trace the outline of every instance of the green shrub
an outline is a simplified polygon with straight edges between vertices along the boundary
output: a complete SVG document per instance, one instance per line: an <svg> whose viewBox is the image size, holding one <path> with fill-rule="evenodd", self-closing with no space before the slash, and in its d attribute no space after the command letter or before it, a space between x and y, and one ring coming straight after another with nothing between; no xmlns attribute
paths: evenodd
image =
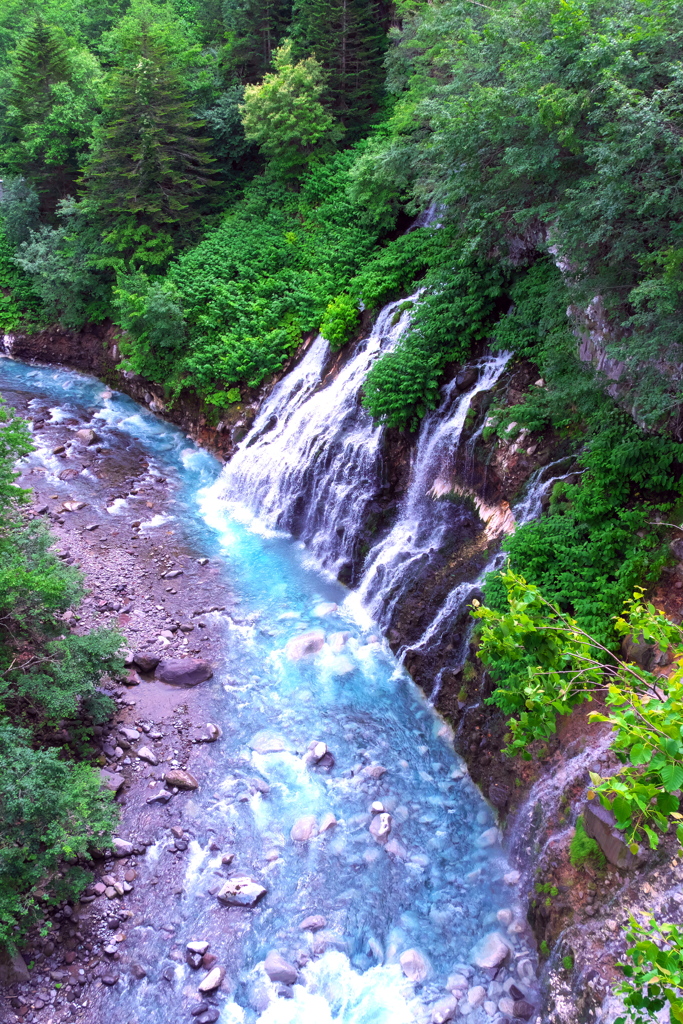
<svg viewBox="0 0 683 1024"><path fill-rule="evenodd" d="M321 335L330 343L333 350L338 349L350 339L360 322L360 314L357 306L346 292L337 296L327 307L320 328Z"/></svg>
<svg viewBox="0 0 683 1024"><path fill-rule="evenodd" d="M576 821L575 830L569 848L569 855L570 863L575 867L582 867L587 861L592 861L603 867L605 863L605 857L596 840L586 834L583 820L583 816L579 816Z"/></svg>

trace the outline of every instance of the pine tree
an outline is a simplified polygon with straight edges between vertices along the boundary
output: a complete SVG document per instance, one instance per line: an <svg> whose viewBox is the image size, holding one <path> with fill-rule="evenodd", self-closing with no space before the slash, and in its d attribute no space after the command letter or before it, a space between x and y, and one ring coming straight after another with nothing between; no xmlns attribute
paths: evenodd
<svg viewBox="0 0 683 1024"><path fill-rule="evenodd" d="M242 82L254 83L260 80L270 68L273 54L287 34L292 15L292 0L223 0L223 18L229 39L229 63Z"/></svg>
<svg viewBox="0 0 683 1024"><path fill-rule="evenodd" d="M24 124L43 122L53 103L52 86L59 82L70 81L70 69L67 49L55 32L43 23L39 16L31 30L20 43L15 53L12 84L9 97L11 105L19 112Z"/></svg>
<svg viewBox="0 0 683 1024"><path fill-rule="evenodd" d="M380 103L383 93L384 70L383 63L386 44L387 17L381 0L294 0L292 34L295 55L301 57L313 54L328 72L328 91L333 107L347 130L346 139L351 140L358 135Z"/></svg>
<svg viewBox="0 0 683 1024"><path fill-rule="evenodd" d="M125 64L112 72L109 94L104 110L103 126L83 175L84 195L91 215L100 221L103 239L115 265L163 269L179 243L192 237L200 216L199 201L211 179L210 157L204 152L209 140L202 136L203 122L191 117L191 102L163 41L143 30L136 43L133 61L127 53Z"/></svg>

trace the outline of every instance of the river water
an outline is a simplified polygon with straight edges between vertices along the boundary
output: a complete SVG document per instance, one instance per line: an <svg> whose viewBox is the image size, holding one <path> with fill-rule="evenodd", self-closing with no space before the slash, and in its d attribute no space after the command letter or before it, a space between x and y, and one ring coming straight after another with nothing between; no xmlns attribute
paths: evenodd
<svg viewBox="0 0 683 1024"><path fill-rule="evenodd" d="M208 749L199 792L182 798L193 835L187 857L181 897L149 889L149 910L128 930L127 945L148 967L143 982L123 973L117 987L103 995L107 1024L164 1024L189 1017L201 975L167 956L169 927L181 948L189 940L208 939L227 975L215 1002L222 1024L400 1024L431 1020L432 1005L447 994L446 981L459 964L468 965L473 947L488 931L501 930L516 957L527 955L529 941L516 891L502 880L509 866L492 830L494 817L453 749L451 730L428 704L367 617L356 613L345 589L313 565L304 545L239 509L239 494L227 494L220 463L177 430L118 392L107 398L99 380L65 370L32 366L0 358L0 391L28 392L53 406L53 416L74 415L80 424L93 422L105 445L120 437L131 437L176 488L177 525L198 549L220 561L226 581L240 600L240 622L225 625L222 660L207 688L223 738ZM236 859L227 874L248 875L265 885L267 894L254 909L225 908L207 893L221 867L221 853L210 847L232 847ZM265 977L261 963L272 948L304 964L290 995L281 998ZM289 831L302 816L314 816L319 828L330 814L337 823L306 842L294 842ZM405 977L398 958L416 948L428 963L428 977L416 984ZM369 831L372 801L380 801L391 817L391 833L380 842ZM334 756L335 766L326 771L307 765L304 755L313 741L323 741ZM163 846L156 844L140 864L138 890L156 873ZM327 926L314 934L299 929L303 917L324 914ZM313 633L315 652L296 658L296 638ZM85 494L98 483L85 475L67 488ZM467 1014L469 1024L496 1019L479 1006ZM469 969L470 985L491 980ZM51 468L49 453L41 450L33 457ZM267 793L247 784L257 779Z"/></svg>

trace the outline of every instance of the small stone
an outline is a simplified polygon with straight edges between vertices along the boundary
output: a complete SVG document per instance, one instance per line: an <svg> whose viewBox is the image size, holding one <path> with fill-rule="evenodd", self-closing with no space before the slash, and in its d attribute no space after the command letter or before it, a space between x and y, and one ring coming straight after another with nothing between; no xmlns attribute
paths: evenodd
<svg viewBox="0 0 683 1024"><path fill-rule="evenodd" d="M267 889L246 875L229 879L222 887L217 894L218 900L226 905L253 906L267 893Z"/></svg>
<svg viewBox="0 0 683 1024"><path fill-rule="evenodd" d="M505 908L498 911L496 915L498 921L502 926L507 928L511 924L513 917L512 910Z"/></svg>
<svg viewBox="0 0 683 1024"><path fill-rule="evenodd" d="M528 1020L534 1012L534 1006L525 999L516 999L513 1004L513 1015L524 1020Z"/></svg>
<svg viewBox="0 0 683 1024"><path fill-rule="evenodd" d="M52 454L58 455L56 454L61 454L66 451L65 445L61 444L52 449Z"/></svg>
<svg viewBox="0 0 683 1024"><path fill-rule="evenodd" d="M477 846L481 848L489 848L500 842L500 832L498 828L492 827L483 832L479 837L477 841Z"/></svg>
<svg viewBox="0 0 683 1024"><path fill-rule="evenodd" d="M400 841L393 836L386 844L385 849L386 853L398 860L406 861L409 853Z"/></svg>
<svg viewBox="0 0 683 1024"><path fill-rule="evenodd" d="M270 951L267 956L264 964L264 968L271 981L276 982L281 982L288 985L296 982L298 974L297 969L290 963L277 951Z"/></svg>
<svg viewBox="0 0 683 1024"><path fill-rule="evenodd" d="M150 748L143 746L137 750L137 756L143 760L154 766L158 765L159 763L158 759L154 753Z"/></svg>
<svg viewBox="0 0 683 1024"><path fill-rule="evenodd" d="M467 1001L471 1007L475 1008L481 1005L484 1001L486 997L486 991L484 987L480 985L471 988L467 994Z"/></svg>
<svg viewBox="0 0 683 1024"><path fill-rule="evenodd" d="M312 815L307 815L297 820L291 830L290 835L293 841L300 842L305 842L315 837L318 833L317 819Z"/></svg>
<svg viewBox="0 0 683 1024"><path fill-rule="evenodd" d="M124 877L125 881L130 883L136 880L137 874L134 869L130 869L125 872Z"/></svg>
<svg viewBox="0 0 683 1024"><path fill-rule="evenodd" d="M300 923L299 928L302 930L316 931L326 927L327 922L325 917L321 915L312 915L307 917Z"/></svg>
<svg viewBox="0 0 683 1024"><path fill-rule="evenodd" d="M116 985L119 979L119 975L115 973L108 973L103 975L100 979L104 985L109 986Z"/></svg>
<svg viewBox="0 0 683 1024"><path fill-rule="evenodd" d="M326 812L322 817L319 824L319 831L321 834L333 827L337 825L337 820L335 816L332 812Z"/></svg>
<svg viewBox="0 0 683 1024"><path fill-rule="evenodd" d="M223 968L219 967L214 967L198 986L198 990L201 992L212 992L219 988L223 980L225 973Z"/></svg>
<svg viewBox="0 0 683 1024"><path fill-rule="evenodd" d="M411 981L415 983L420 983L426 980L431 974L431 966L423 955L415 948L404 951L399 958L399 962L404 975Z"/></svg>
<svg viewBox="0 0 683 1024"><path fill-rule="evenodd" d="M141 965L137 963L133 963L131 967L130 971L134 978L141 980L146 977L147 973L145 968Z"/></svg>
<svg viewBox="0 0 683 1024"><path fill-rule="evenodd" d="M187 943L186 948L189 952L198 953L201 957L206 953L209 948L209 941L192 941Z"/></svg>
<svg viewBox="0 0 683 1024"><path fill-rule="evenodd" d="M455 973L450 975L446 983L446 988L451 991L461 996L463 994L467 991L469 984L467 977L459 973Z"/></svg>
<svg viewBox="0 0 683 1024"><path fill-rule="evenodd" d="M520 979L526 983L530 983L534 981L536 976L534 965L531 959L527 957L522 957L517 963L517 973Z"/></svg>
<svg viewBox="0 0 683 1024"><path fill-rule="evenodd" d="M100 778L105 788L115 793L117 793L125 781L125 777L121 774L111 772L101 769L100 772Z"/></svg>
<svg viewBox="0 0 683 1024"><path fill-rule="evenodd" d="M369 829L370 833L378 840L387 836L391 830L391 815L385 812L374 815L370 824Z"/></svg>
<svg viewBox="0 0 683 1024"><path fill-rule="evenodd" d="M191 1009L190 1013L193 1017L201 1014L210 1008L210 1003L203 1001L198 1004L198 1005Z"/></svg>
<svg viewBox="0 0 683 1024"><path fill-rule="evenodd" d="M166 784L170 787L176 787L183 790L194 790L198 789L199 785L197 781L188 771L180 769L172 769L166 773Z"/></svg>
<svg viewBox="0 0 683 1024"><path fill-rule="evenodd" d="M503 878L503 882L508 885L513 886L518 884L521 876L519 871L516 870L512 870L504 874Z"/></svg>
<svg viewBox="0 0 683 1024"><path fill-rule="evenodd" d="M99 442L99 438L96 432L90 428L81 428L75 432L75 436L83 445L90 446Z"/></svg>
<svg viewBox="0 0 683 1024"><path fill-rule="evenodd" d="M136 729L121 726L118 731L121 736L125 739L132 743L140 738L140 732Z"/></svg>
<svg viewBox="0 0 683 1024"><path fill-rule="evenodd" d="M219 1019L220 1013L216 1007L211 1007L196 1018L197 1024L214 1024Z"/></svg>

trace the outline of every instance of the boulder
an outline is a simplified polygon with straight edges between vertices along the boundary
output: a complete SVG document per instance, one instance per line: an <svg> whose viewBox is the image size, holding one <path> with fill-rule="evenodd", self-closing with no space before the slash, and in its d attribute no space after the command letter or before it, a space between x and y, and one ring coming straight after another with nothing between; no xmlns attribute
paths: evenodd
<svg viewBox="0 0 683 1024"><path fill-rule="evenodd" d="M292 839L297 842L306 842L318 835L318 829L316 817L313 815L306 815L297 820L294 824L291 830L290 835Z"/></svg>
<svg viewBox="0 0 683 1024"><path fill-rule="evenodd" d="M472 987L467 994L467 1001L471 1007L475 1008L481 1005L484 1001L486 997L486 989L480 985Z"/></svg>
<svg viewBox="0 0 683 1024"><path fill-rule="evenodd" d="M316 931L325 927L327 923L326 918L321 915L311 915L307 917L300 923L299 928L302 930Z"/></svg>
<svg viewBox="0 0 683 1024"><path fill-rule="evenodd" d="M161 681L171 685L192 687L211 678L213 674L213 670L210 664L205 660L192 658L168 658L160 661L155 670L155 677Z"/></svg>
<svg viewBox="0 0 683 1024"><path fill-rule="evenodd" d="M416 949L412 948L403 952L399 958L399 962L404 975L411 981L415 983L422 983L431 975L431 966L423 954Z"/></svg>
<svg viewBox="0 0 683 1024"><path fill-rule="evenodd" d="M500 841L500 832L495 826L484 831L479 837L477 841L477 846L482 849L494 846Z"/></svg>
<svg viewBox="0 0 683 1024"><path fill-rule="evenodd" d="M7 951L0 953L0 981L3 985L8 987L15 984L27 984L30 980L30 973L22 955L18 952L11 956Z"/></svg>
<svg viewBox="0 0 683 1024"><path fill-rule="evenodd" d="M180 769L172 769L166 772L165 779L167 786L172 787L176 787L183 790L194 790L198 789L199 785L196 779L188 771Z"/></svg>
<svg viewBox="0 0 683 1024"><path fill-rule="evenodd" d="M321 650L325 642L325 633L321 630L314 630L293 638L288 642L285 648L286 655L290 660L295 661L314 654Z"/></svg>
<svg viewBox="0 0 683 1024"><path fill-rule="evenodd" d="M134 845L132 842L116 837L112 838L112 851L114 856L118 858L126 857L132 855L134 851Z"/></svg>
<svg viewBox="0 0 683 1024"><path fill-rule="evenodd" d="M523 1020L529 1020L534 1012L534 1006L525 999L515 999L513 1006L513 1012L514 1016Z"/></svg>
<svg viewBox="0 0 683 1024"><path fill-rule="evenodd" d="M247 876L241 876L228 879L217 894L218 900L226 905L246 906L253 907L267 892L266 888Z"/></svg>
<svg viewBox="0 0 683 1024"><path fill-rule="evenodd" d="M136 729L121 726L118 731L120 735L130 742L137 741L140 737L140 732Z"/></svg>
<svg viewBox="0 0 683 1024"><path fill-rule="evenodd" d="M646 855L639 849L637 855L631 852L623 834L616 827L616 819L613 813L609 808L605 808L597 798L585 803L583 815L584 826L586 834L596 840L608 860L617 867L621 869L634 869L646 859Z"/></svg>
<svg viewBox="0 0 683 1024"><path fill-rule="evenodd" d="M132 661L143 673L152 672L156 668L160 661L160 657L152 653L142 652L137 652L132 655Z"/></svg>
<svg viewBox="0 0 683 1024"><path fill-rule="evenodd" d="M100 439L96 432L90 428L81 428L75 432L75 438L82 444L88 446L98 443Z"/></svg>
<svg viewBox="0 0 683 1024"><path fill-rule="evenodd" d="M432 1024L445 1024L445 1022L450 1021L456 1016L458 1008L458 1003L456 998L452 995L443 997L432 1006L431 1017Z"/></svg>
<svg viewBox="0 0 683 1024"><path fill-rule="evenodd" d="M510 798L511 792L510 788L500 783L492 783L489 788L489 800L495 807L502 810L506 807Z"/></svg>
<svg viewBox="0 0 683 1024"><path fill-rule="evenodd" d="M223 980L225 973L224 969L220 967L214 967L198 986L198 990L203 993L214 991L219 988Z"/></svg>
<svg viewBox="0 0 683 1024"><path fill-rule="evenodd" d="M125 781L125 777L121 774L108 771L104 769L100 769L100 778L102 783L105 788L115 793L117 793Z"/></svg>
<svg viewBox="0 0 683 1024"><path fill-rule="evenodd" d="M296 982L298 974L297 969L290 963L277 951L270 951L265 959L264 968L271 981L290 985Z"/></svg>
<svg viewBox="0 0 683 1024"><path fill-rule="evenodd" d="M506 962L510 954L510 947L503 937L499 932L491 932L485 936L474 948L471 953L470 962L481 969L488 970L496 969Z"/></svg>
<svg viewBox="0 0 683 1024"><path fill-rule="evenodd" d="M196 953L202 956L208 951L210 945L208 941L202 941L191 941L186 944L186 948L189 952Z"/></svg>
<svg viewBox="0 0 683 1024"><path fill-rule="evenodd" d="M319 824L319 831L321 834L333 827L337 825L337 820L335 816L332 812L326 812L322 817Z"/></svg>

